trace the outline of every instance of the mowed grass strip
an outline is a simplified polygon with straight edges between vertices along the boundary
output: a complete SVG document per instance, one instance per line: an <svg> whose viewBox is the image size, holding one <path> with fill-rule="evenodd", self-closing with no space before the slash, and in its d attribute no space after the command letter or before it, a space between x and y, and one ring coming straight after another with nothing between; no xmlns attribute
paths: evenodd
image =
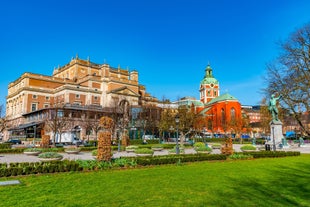
<svg viewBox="0 0 310 207"><path fill-rule="evenodd" d="M175 206L181 207L196 206L270 206L310 206L310 155L302 155L297 157L275 158L216 162L200 162L181 165L171 165L125 170L116 170L81 173L65 173L9 178L7 180L17 179L21 181L22 185L0 187L1 206L20 206L25 207L46 206L84 206L107 206L111 207L116 206L149 206L162 206L166 207Z"/></svg>

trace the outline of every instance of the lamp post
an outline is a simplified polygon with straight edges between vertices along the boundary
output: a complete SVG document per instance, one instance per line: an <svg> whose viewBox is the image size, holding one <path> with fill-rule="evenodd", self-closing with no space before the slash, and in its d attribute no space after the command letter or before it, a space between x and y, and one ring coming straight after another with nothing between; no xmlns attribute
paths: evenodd
<svg viewBox="0 0 310 207"><path fill-rule="evenodd" d="M179 154L179 148L178 139L179 135L178 135L179 121L179 116L178 113L175 117L176 129L177 134L176 141L176 154Z"/></svg>

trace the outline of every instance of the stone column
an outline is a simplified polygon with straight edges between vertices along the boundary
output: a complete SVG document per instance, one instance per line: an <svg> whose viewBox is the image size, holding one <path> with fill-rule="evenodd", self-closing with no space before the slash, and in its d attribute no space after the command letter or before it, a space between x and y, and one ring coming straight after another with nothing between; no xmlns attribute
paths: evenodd
<svg viewBox="0 0 310 207"><path fill-rule="evenodd" d="M270 123L270 130L271 134L270 138L272 138L266 143L269 144L270 144L272 150L275 146L275 149L280 148L280 143L282 147L282 139L284 139L282 131L282 123L283 122L279 121L272 120Z"/></svg>

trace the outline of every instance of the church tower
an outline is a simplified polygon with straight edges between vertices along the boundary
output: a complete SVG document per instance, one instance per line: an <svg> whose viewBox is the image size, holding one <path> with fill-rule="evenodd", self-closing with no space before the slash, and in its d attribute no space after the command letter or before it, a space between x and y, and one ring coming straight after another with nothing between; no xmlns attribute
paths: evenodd
<svg viewBox="0 0 310 207"><path fill-rule="evenodd" d="M209 102L214 98L218 97L220 94L219 82L213 77L212 70L212 69L209 63L205 70L205 75L203 79L200 84L200 90L199 88L200 96L200 101L205 104Z"/></svg>

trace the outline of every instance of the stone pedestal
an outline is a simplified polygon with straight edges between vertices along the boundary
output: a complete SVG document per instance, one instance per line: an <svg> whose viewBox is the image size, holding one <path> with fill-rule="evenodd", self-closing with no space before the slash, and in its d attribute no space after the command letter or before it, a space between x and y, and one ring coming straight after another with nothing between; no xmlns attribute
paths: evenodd
<svg viewBox="0 0 310 207"><path fill-rule="evenodd" d="M282 131L282 122L280 121L274 121L274 120L270 122L270 130L271 134L270 138L271 138L267 143L267 144L270 144L272 150L275 144L276 149L283 147L282 140L283 139L284 139Z"/></svg>

